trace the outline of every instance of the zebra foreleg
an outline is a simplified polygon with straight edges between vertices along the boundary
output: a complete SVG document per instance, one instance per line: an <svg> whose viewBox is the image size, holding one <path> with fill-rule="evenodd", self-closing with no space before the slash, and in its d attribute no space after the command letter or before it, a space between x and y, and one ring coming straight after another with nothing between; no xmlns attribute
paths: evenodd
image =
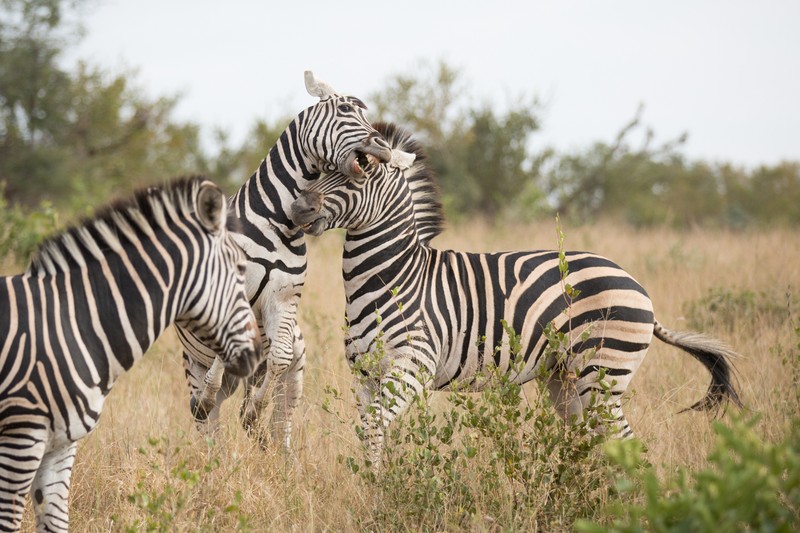
<svg viewBox="0 0 800 533"><path fill-rule="evenodd" d="M45 454L33 482L31 492L33 499L37 527L37 531L67 531L69 522L69 510L68 506L71 475L76 451L77 443L73 442L61 448L49 452Z"/></svg>
<svg viewBox="0 0 800 533"><path fill-rule="evenodd" d="M192 395L190 402L190 407L195 420L206 420L211 412L217 405L217 394L221 388L224 372L224 368L220 358L216 357L211 367L206 373L203 379L203 385L196 395Z"/></svg>
<svg viewBox="0 0 800 533"><path fill-rule="evenodd" d="M44 453L46 434L38 435L32 435L24 428L9 426L0 426L0 489L0 531L20 531L24 512L26 497L30 490L37 471L40 467Z"/></svg>
<svg viewBox="0 0 800 533"><path fill-rule="evenodd" d="M382 454L385 432L392 421L406 411L414 398L420 396L424 386L418 378L418 370L411 361L401 359L394 362L391 367L391 371L383 373L379 381L363 375L356 375L356 397L361 423L361 431L359 435L366 447L367 459L374 470L379 471L382 466Z"/></svg>
<svg viewBox="0 0 800 533"><path fill-rule="evenodd" d="M280 313L277 320L271 321L265 320L266 324L263 329L266 339L264 346L268 347L263 378L257 388L251 387L243 405L242 414L242 424L251 435L255 432L258 419L265 408L275 396L275 389L279 380L283 379L284 375L293 364L295 359L295 345L297 325L293 317L293 313ZM254 379L249 382L253 384L260 382ZM303 354L305 345L300 345Z"/></svg>
<svg viewBox="0 0 800 533"><path fill-rule="evenodd" d="M220 407L216 399L201 401L200 399L206 386L204 381L210 377L216 379L211 370L217 362L216 358L210 369L191 357L185 350L183 356L184 371L190 394L189 407L195 422L196 429L203 435L212 435L218 428ZM224 372L220 370L219 375L220 381L224 376Z"/></svg>
<svg viewBox="0 0 800 533"><path fill-rule="evenodd" d="M281 442L285 452L291 453L292 421L292 416L302 397L303 389L303 376L305 361L305 344L299 326L295 325L294 355L292 363L277 382L274 394L274 409L270 421L270 430L273 442Z"/></svg>
<svg viewBox="0 0 800 533"><path fill-rule="evenodd" d="M252 437L256 436L258 413L253 406L254 397L259 389L258 385L266 379L267 371L267 362L263 361L252 375L245 380L245 394L240 409L240 421L242 426L248 434Z"/></svg>

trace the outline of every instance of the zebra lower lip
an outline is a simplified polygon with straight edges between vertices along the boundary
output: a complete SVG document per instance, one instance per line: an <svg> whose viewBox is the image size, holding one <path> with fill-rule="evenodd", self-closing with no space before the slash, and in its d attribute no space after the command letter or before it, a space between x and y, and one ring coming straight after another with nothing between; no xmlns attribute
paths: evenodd
<svg viewBox="0 0 800 533"><path fill-rule="evenodd" d="M305 233L315 236L319 236L323 233L326 228L326 217L320 217L304 225L300 226L301 230Z"/></svg>

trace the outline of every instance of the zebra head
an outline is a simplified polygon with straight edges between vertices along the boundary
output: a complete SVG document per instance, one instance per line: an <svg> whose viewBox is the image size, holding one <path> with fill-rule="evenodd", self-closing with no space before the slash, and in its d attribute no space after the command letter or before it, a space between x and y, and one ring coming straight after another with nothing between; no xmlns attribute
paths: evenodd
<svg viewBox="0 0 800 533"><path fill-rule="evenodd" d="M389 161L391 157L391 150L385 139L369 122L365 117L366 105L356 97L340 95L326 83L317 79L311 71L305 71L306 89L310 95L318 97L320 101L306 110L301 116L299 135L316 171L332 172L338 171L347 176L356 179L364 177L370 168Z"/></svg>
<svg viewBox="0 0 800 533"><path fill-rule="evenodd" d="M400 223L413 228L420 243L425 244L442 232L444 224L444 215L438 187L431 168L427 164L427 156L421 145L413 138L410 132L392 123L376 123L375 128L387 141L392 149L392 155L388 163L377 166L369 171L368 179L354 180L339 172L332 172L309 186L292 205L289 213L293 223L307 233L318 235L327 229L341 226L350 230L363 229L387 220L405 217Z"/></svg>
<svg viewBox="0 0 800 533"><path fill-rule="evenodd" d="M414 162L415 154L394 149L388 163L371 168L367 179L354 179L342 172L332 172L324 176L303 191L291 207L289 214L291 221L306 233L318 236L327 229L338 228L357 230L369 227L373 222L385 219L398 198L409 197L404 172Z"/></svg>
<svg viewBox="0 0 800 533"><path fill-rule="evenodd" d="M227 216L228 203L221 189L209 180L199 180L195 190L194 211L200 229L199 246L195 249L197 273L192 287L187 292L183 311L178 315L176 323L191 332L219 355L227 372L240 377L245 377L251 374L261 360L261 342L255 317L247 298L245 284L246 256L233 239L232 233L236 228L227 227L236 223Z"/></svg>

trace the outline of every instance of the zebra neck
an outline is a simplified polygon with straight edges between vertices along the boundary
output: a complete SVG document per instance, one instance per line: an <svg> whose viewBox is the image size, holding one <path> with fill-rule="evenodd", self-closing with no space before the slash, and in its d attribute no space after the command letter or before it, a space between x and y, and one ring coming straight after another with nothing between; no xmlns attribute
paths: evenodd
<svg viewBox="0 0 800 533"><path fill-rule="evenodd" d="M392 217L376 227L358 231L348 230L345 240L342 265L345 288L348 298L364 290L376 290L380 287L393 288L392 283L399 278L401 272L408 272L409 268L423 268L428 252L427 247L421 244L413 222L413 214L409 211Z"/></svg>
<svg viewBox="0 0 800 533"><path fill-rule="evenodd" d="M239 219L255 225L262 233L269 227L287 235L298 233L289 218L287 210L310 181L319 178L318 164L313 155L306 150L298 135L299 121L295 119L286 128L253 175L247 180L231 200L234 211Z"/></svg>
<svg viewBox="0 0 800 533"><path fill-rule="evenodd" d="M77 358L92 364L80 365L78 371L85 383L97 385L106 395L117 379L137 362L174 319L176 297L173 283L163 279L161 274L139 265L130 266L122 256L109 254L104 260L92 262L84 268L61 272L53 276L31 276L32 283L39 285L41 295L47 290L53 291L55 304L62 307L61 316L70 316L74 323L73 330L79 332L72 340L66 353L83 354ZM80 287L80 293L74 292L74 287Z"/></svg>

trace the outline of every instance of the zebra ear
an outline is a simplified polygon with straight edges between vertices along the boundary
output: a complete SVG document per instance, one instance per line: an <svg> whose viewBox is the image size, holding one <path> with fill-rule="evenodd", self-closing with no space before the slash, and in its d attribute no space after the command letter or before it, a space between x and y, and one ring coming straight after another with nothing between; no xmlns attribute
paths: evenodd
<svg viewBox="0 0 800 533"><path fill-rule="evenodd" d="M220 233L226 225L227 211L227 205L224 194L218 186L211 182L206 182L200 185L197 197L196 204L196 211L201 224L210 233L216 235Z"/></svg>
<svg viewBox="0 0 800 533"><path fill-rule="evenodd" d="M405 152L397 149L393 149L391 158L388 164L391 166L401 169L407 169L412 165L416 158L416 154Z"/></svg>
<svg viewBox="0 0 800 533"><path fill-rule="evenodd" d="M324 81L316 79L312 71L306 70L304 74L305 80L305 85L307 90L310 95L321 98L332 95L336 93L334 89Z"/></svg>

